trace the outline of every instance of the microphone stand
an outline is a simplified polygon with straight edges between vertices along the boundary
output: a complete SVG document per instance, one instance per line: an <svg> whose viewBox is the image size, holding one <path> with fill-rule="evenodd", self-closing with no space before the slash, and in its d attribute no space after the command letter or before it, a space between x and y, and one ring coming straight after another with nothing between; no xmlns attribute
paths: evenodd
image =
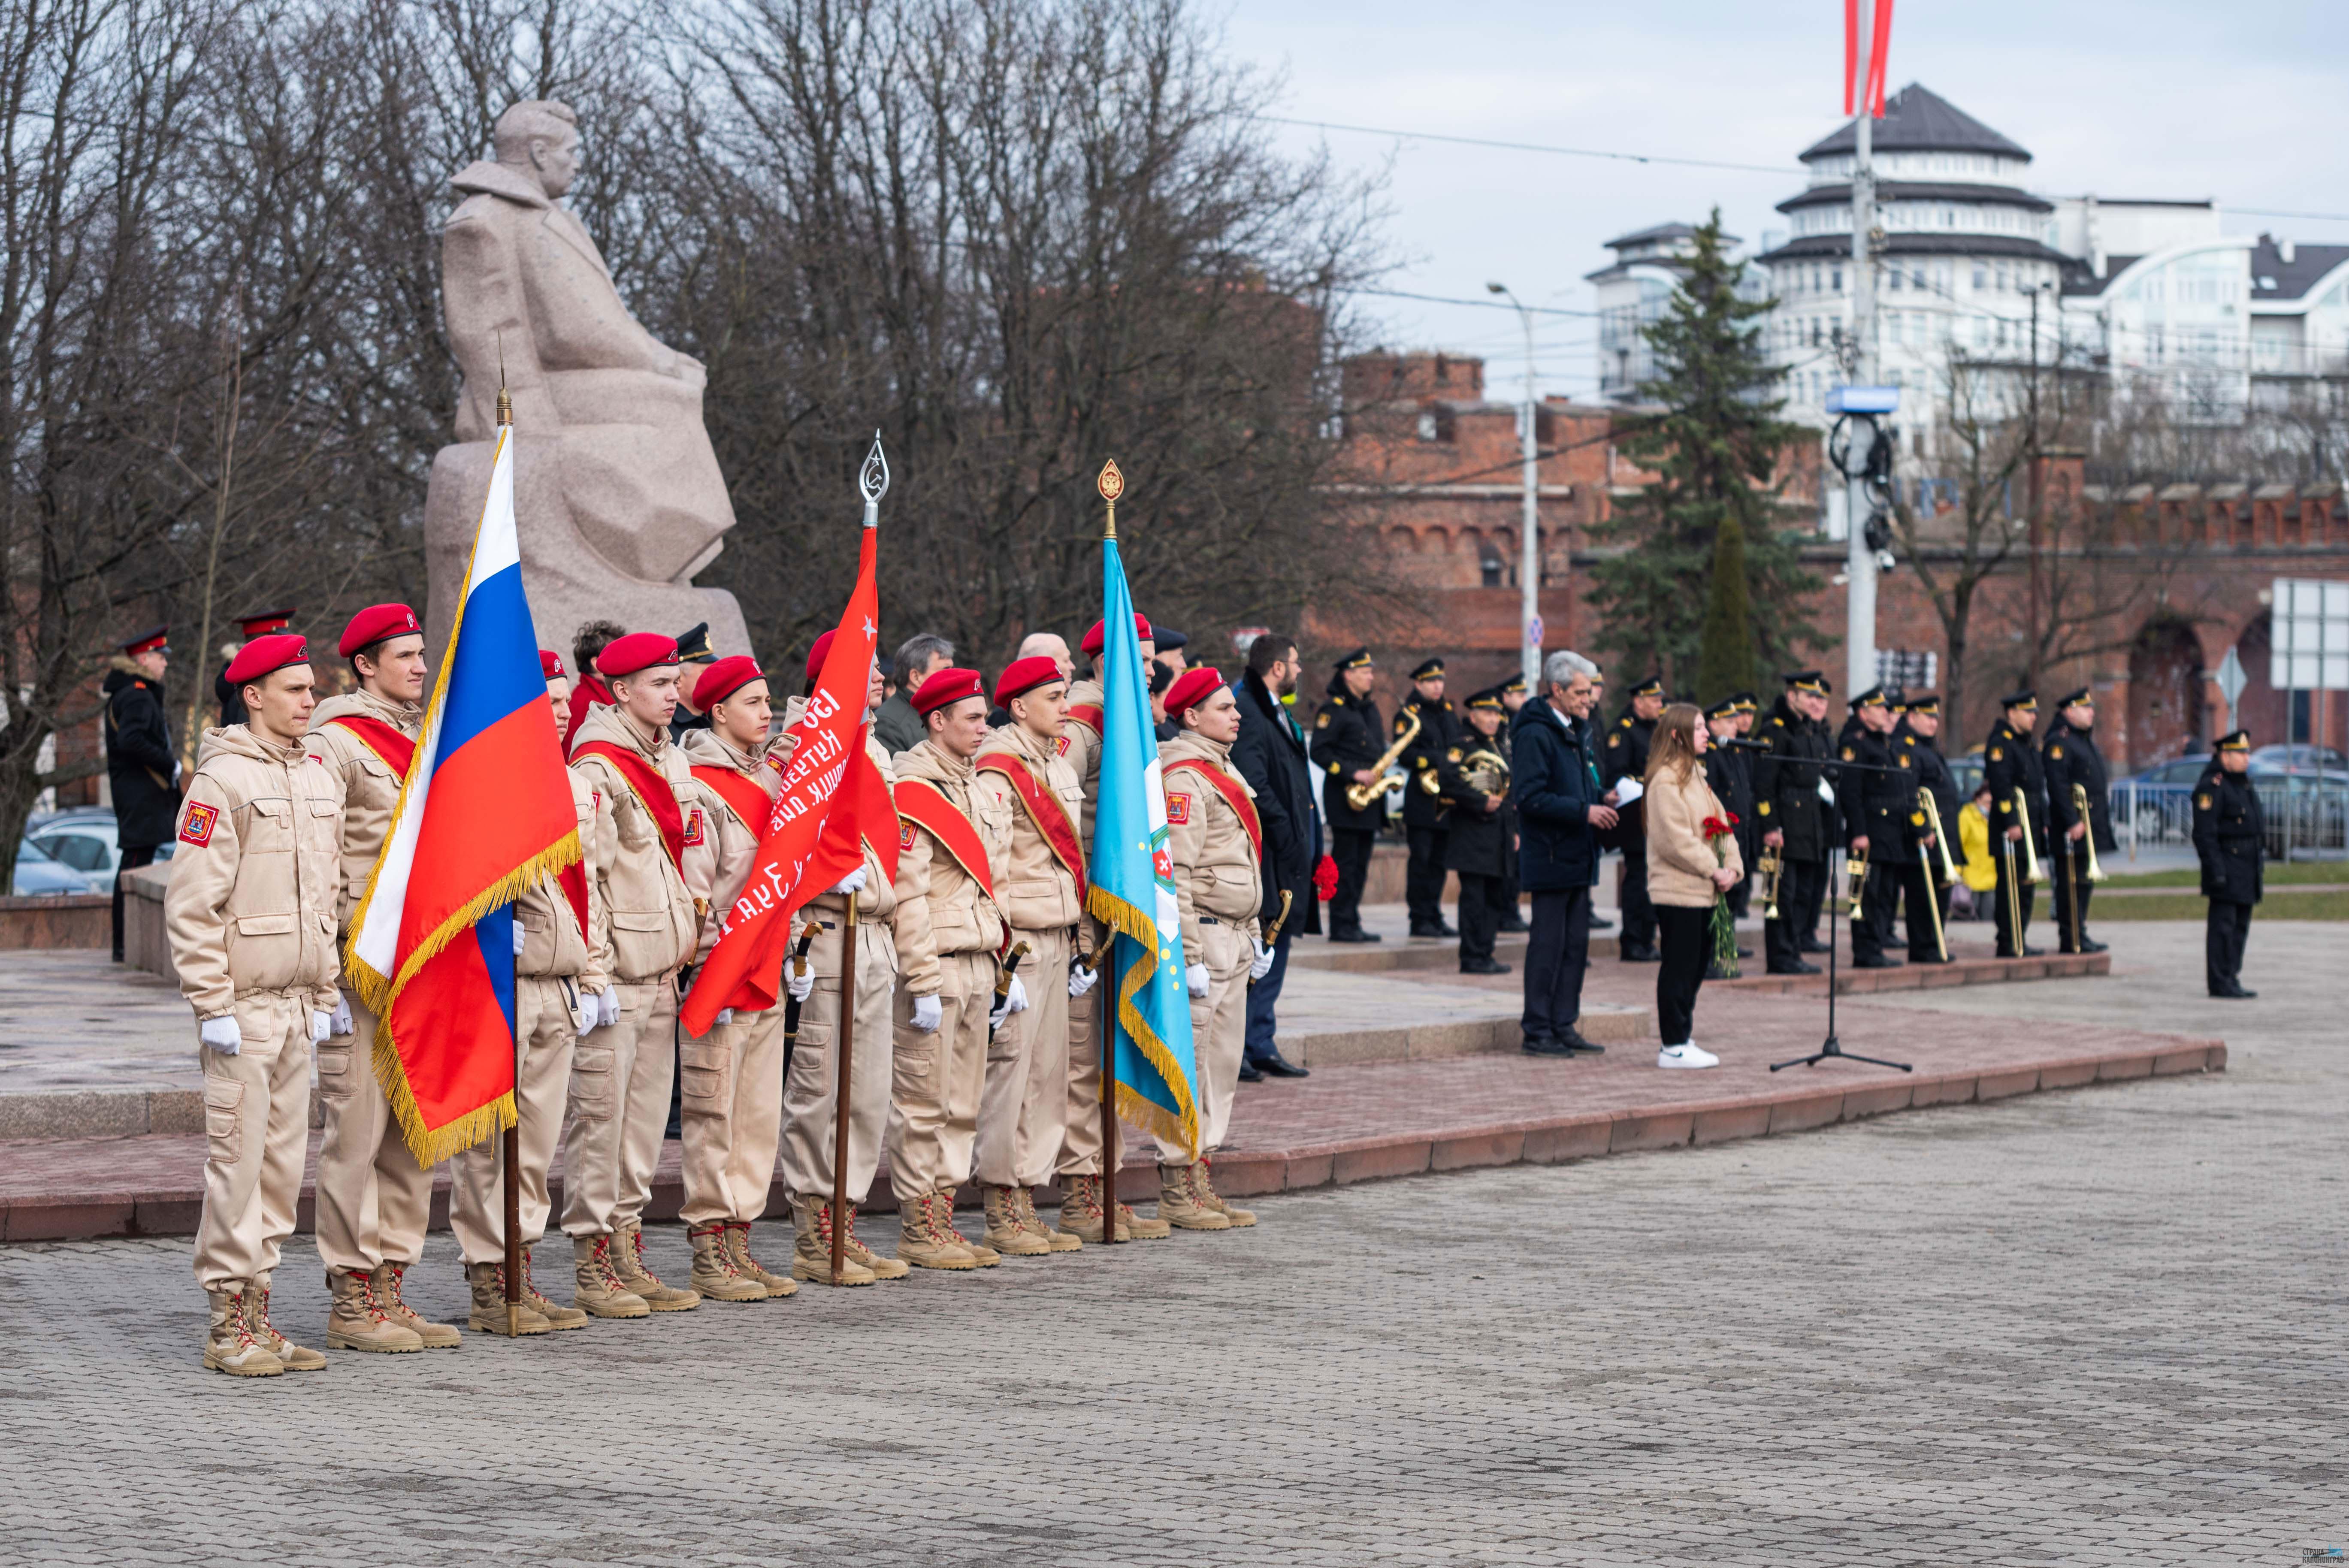
<svg viewBox="0 0 2349 1568"><path fill-rule="evenodd" d="M1827 899L1830 925L1828 947L1827 1030L1822 1047L1808 1056L1772 1064L1769 1070L1774 1073L1792 1065L1815 1066L1824 1059L1839 1059L1885 1067L1904 1072L1913 1071L1912 1065L1845 1052L1840 1047L1837 1028L1837 960L1838 956L1837 932L1838 902L1831 892ZM1822 765L1822 777L1837 778L1843 769L1889 773L1911 771L1897 768L1840 760ZM1729 743L1754 747L1757 743L1733 741ZM1854 915L1859 913L1855 903Z"/></svg>

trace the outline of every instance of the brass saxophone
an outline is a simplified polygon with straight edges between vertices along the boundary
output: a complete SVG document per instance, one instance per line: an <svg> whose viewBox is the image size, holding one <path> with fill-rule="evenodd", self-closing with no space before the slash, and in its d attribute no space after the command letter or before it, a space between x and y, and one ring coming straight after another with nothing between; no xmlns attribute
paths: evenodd
<svg viewBox="0 0 2349 1568"><path fill-rule="evenodd" d="M1349 806L1357 810L1368 810L1373 802L1390 790L1408 783L1408 775L1392 766L1420 731L1422 720L1416 710L1407 715L1407 724L1391 747L1368 769L1379 776L1371 782L1350 784L1345 791Z"/></svg>

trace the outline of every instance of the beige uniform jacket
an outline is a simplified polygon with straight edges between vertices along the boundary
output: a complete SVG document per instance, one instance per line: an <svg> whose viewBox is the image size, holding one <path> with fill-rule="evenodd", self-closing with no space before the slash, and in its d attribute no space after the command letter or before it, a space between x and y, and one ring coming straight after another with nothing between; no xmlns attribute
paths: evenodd
<svg viewBox="0 0 2349 1568"><path fill-rule="evenodd" d="M1187 729L1161 747L1171 854L1187 964L1205 963L1198 921L1209 915L1253 938L1257 934L1257 918L1262 903L1259 858L1239 814L1221 791L1190 768L1174 769L1171 765L1180 759L1202 759L1251 801L1255 793L1229 761L1229 748Z"/></svg>
<svg viewBox="0 0 2349 1568"><path fill-rule="evenodd" d="M1012 842L996 873L997 900L1015 929L1031 931L1064 929L1078 925L1081 911L1075 880L1039 831L1009 782L991 771L978 774L978 788L994 796L1013 822ZM1027 766L1031 775L1060 798L1071 824L1081 824L1086 810L1079 778L1053 742L1040 740L1016 722L991 732L974 763L983 763L990 756L1006 755Z"/></svg>
<svg viewBox="0 0 2349 1568"><path fill-rule="evenodd" d="M704 835L704 841L688 851L684 873L689 889L707 909L695 964L705 962L717 941L720 921L745 886L753 870L765 820L744 821L722 796L704 788L702 794L713 830ZM740 750L710 729L688 730L680 743L690 766L724 769L755 784L771 804L780 792L781 776L767 761L772 742L752 753Z"/></svg>
<svg viewBox="0 0 2349 1568"><path fill-rule="evenodd" d="M861 923L893 922L898 903L895 886L877 856L870 838L896 833L897 826L895 820L872 825L864 853L864 887L858 895L858 919ZM805 907L823 919L837 922L845 917L846 897L827 892L811 900ZM893 758L867 731L865 750L884 780L893 790L895 776Z"/></svg>
<svg viewBox="0 0 2349 1568"><path fill-rule="evenodd" d="M424 713L421 707L392 703L364 690L322 700L315 707L304 743L306 749L341 779L346 798L343 834L342 892L336 913L338 927L347 931L380 852L401 788L402 779L369 747L347 727L331 721L339 716L353 715L376 719L398 730L412 742L420 738Z"/></svg>
<svg viewBox="0 0 2349 1568"><path fill-rule="evenodd" d="M576 746L594 739L626 747L667 779L685 820L688 855L694 840L709 832L709 813L682 752L663 735L647 738L620 708L598 706L583 723L574 739L574 771L589 786L595 834L590 854L608 922L604 968L613 979L625 984L647 984L675 975L692 957L698 943L699 914L678 866L671 861L656 822L629 783L605 759L576 754Z"/></svg>
<svg viewBox="0 0 2349 1568"><path fill-rule="evenodd" d="M995 901L934 836L908 817L901 817L895 927L899 968L911 995L935 995L941 988L939 955L969 952L998 953L1003 944L1007 921ZM993 789L979 787L972 762L943 749L931 738L893 758L899 780L918 779L936 787L972 823L988 860L990 879L1002 877L1014 835L1011 811Z"/></svg>
<svg viewBox="0 0 2349 1568"><path fill-rule="evenodd" d="M342 868L345 798L341 778L298 746L280 746L241 725L206 730L181 812L164 915L181 988L202 1020L232 1015L238 998L256 992L304 995L315 1010L333 1009L340 967L336 915Z"/></svg>
<svg viewBox="0 0 2349 1568"><path fill-rule="evenodd" d="M609 944L609 923L595 862L597 820L595 792L576 772L567 772L584 853L583 870L588 896L588 930L582 931L574 908L555 877L545 878L523 892L516 901L515 915L524 941L516 961L517 974L545 978L576 978L581 992L599 993L612 985L605 960Z"/></svg>
<svg viewBox="0 0 2349 1568"><path fill-rule="evenodd" d="M1080 821L1081 840L1091 851L1094 804L1097 799L1102 738L1099 728L1086 720L1071 716L1065 720L1058 749L1078 779L1085 803ZM1070 707L1083 706L1099 710L1104 703L1104 689L1099 679L1090 678L1071 686L1066 700Z"/></svg>

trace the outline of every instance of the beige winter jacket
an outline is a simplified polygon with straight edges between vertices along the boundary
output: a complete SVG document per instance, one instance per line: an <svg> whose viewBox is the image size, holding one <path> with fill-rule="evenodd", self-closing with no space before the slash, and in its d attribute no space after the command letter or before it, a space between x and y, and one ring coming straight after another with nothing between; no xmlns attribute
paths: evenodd
<svg viewBox="0 0 2349 1568"><path fill-rule="evenodd" d="M345 793L343 836L342 892L336 913L338 928L347 931L383 846L402 782L386 761L347 727L332 720L347 714L372 718L396 728L412 742L419 740L425 714L421 707L389 702L363 689L347 695L325 698L316 705L305 741L305 748L341 779Z"/></svg>
<svg viewBox="0 0 2349 1568"><path fill-rule="evenodd" d="M1084 803L1080 821L1081 839L1090 852L1095 802L1097 799L1102 736L1098 728L1087 720L1070 716L1065 721L1058 749L1078 779ZM1104 689L1099 679L1090 678L1075 683L1069 690L1066 701L1069 707L1082 706L1099 710L1104 703Z"/></svg>
<svg viewBox="0 0 2349 1568"><path fill-rule="evenodd" d="M545 978L576 978L583 992L601 992L612 984L605 963L610 937L602 885L596 874L595 850L597 824L595 793L576 772L567 773L585 857L583 871L589 905L588 929L583 932L572 903L556 878L545 878L524 892L515 902L515 917L523 934L523 944L515 963L518 975Z"/></svg>
<svg viewBox="0 0 2349 1568"><path fill-rule="evenodd" d="M1013 820L1012 841L996 876L997 899L1016 931L1048 931L1076 926L1081 912L1075 880L1038 830L1010 783L996 773L979 772L977 788L994 796ZM1070 823L1081 825L1085 806L1078 777L1053 742L1040 740L1016 722L991 732L974 763L984 763L990 756L1004 755L1026 765L1034 779L1060 798Z"/></svg>
<svg viewBox="0 0 2349 1568"><path fill-rule="evenodd" d="M1701 830L1708 816L1726 820L1727 811L1705 782L1701 762L1677 780L1669 769L1659 773L1642 797L1649 872L1649 896L1654 903L1678 907L1710 907L1717 897L1711 873L1721 865L1743 875L1743 863L1733 835L1723 840L1723 861Z"/></svg>
<svg viewBox="0 0 2349 1568"><path fill-rule="evenodd" d="M1252 801L1255 794L1229 760L1229 748L1186 729L1161 746L1169 841L1187 964L1206 963L1199 923L1202 916L1210 916L1252 938L1257 934L1257 918L1262 903L1259 856L1237 810L1216 787L1190 768L1173 769L1177 760L1203 761Z"/></svg>
<svg viewBox="0 0 2349 1568"><path fill-rule="evenodd" d="M591 857L609 922L604 966L614 980L631 985L670 979L690 960L697 949L700 916L681 872L663 845L658 827L626 779L606 759L577 754L577 747L596 739L628 748L667 779L685 821L688 846L709 830L708 812L681 751L663 734L647 737L618 707L597 706L574 736L573 769L593 793L595 836Z"/></svg>
<svg viewBox="0 0 2349 1568"><path fill-rule="evenodd" d="M181 987L201 1020L232 1015L237 999L258 992L306 997L315 1009L332 1010L337 996L338 955L336 910L342 867L345 797L341 777L297 746L280 746L239 725L205 731L197 766L181 809L164 916Z"/></svg>
<svg viewBox="0 0 2349 1568"><path fill-rule="evenodd" d="M901 817L895 929L900 973L911 995L932 995L940 989L939 954L977 951L994 954L1003 944L1006 922L1000 908L939 841L908 817ZM979 787L971 761L955 756L929 738L893 758L902 790L905 780L922 780L935 787L971 821L988 859L990 879L1003 876L1014 835L1011 810L993 789Z"/></svg>

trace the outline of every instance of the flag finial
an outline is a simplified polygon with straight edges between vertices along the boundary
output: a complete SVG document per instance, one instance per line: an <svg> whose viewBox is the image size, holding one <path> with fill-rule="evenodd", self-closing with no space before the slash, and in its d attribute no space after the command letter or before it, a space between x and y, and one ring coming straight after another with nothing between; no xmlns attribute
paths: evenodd
<svg viewBox="0 0 2349 1568"><path fill-rule="evenodd" d="M1106 539L1116 539L1115 516L1115 505L1124 488L1123 477L1115 461L1112 459L1106 461L1097 479L1097 490L1107 504Z"/></svg>
<svg viewBox="0 0 2349 1568"><path fill-rule="evenodd" d="M879 502L889 490L891 477L883 449L880 429L876 428L872 446L859 473L859 488L864 500L864 521L866 528L877 527Z"/></svg>
<svg viewBox="0 0 2349 1568"><path fill-rule="evenodd" d="M499 385L495 399L496 423L501 428L510 428L513 424L512 397L505 383L505 370L502 358L502 331L498 335L499 357Z"/></svg>

